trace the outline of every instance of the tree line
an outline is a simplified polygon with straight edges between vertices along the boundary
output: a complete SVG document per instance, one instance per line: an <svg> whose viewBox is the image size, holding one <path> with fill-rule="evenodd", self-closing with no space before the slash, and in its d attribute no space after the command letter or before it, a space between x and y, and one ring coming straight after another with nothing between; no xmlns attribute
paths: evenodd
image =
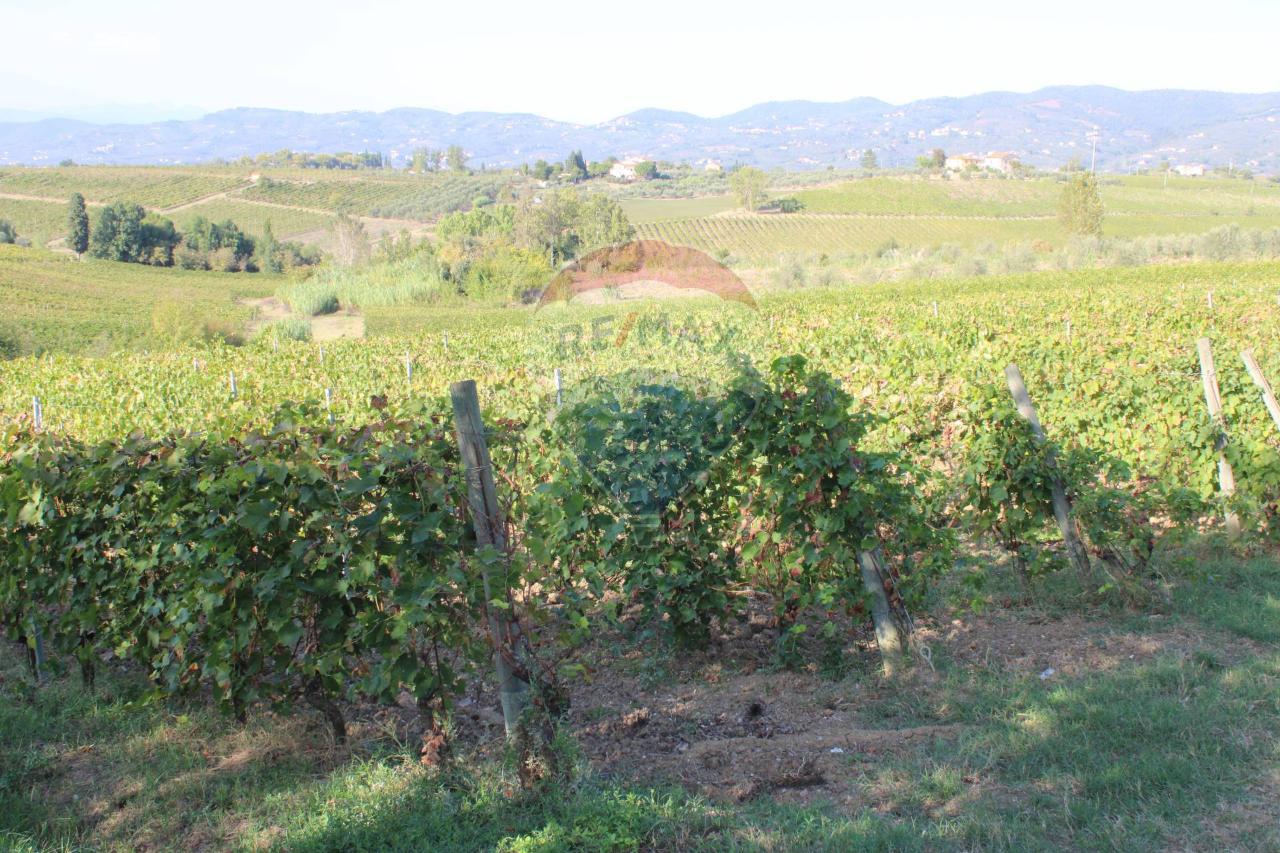
<svg viewBox="0 0 1280 853"><path fill-rule="evenodd" d="M559 266L590 250L627 241L634 237L634 229L617 202L601 194L581 194L573 187L528 194L512 204L485 205L444 217L436 227L437 257L443 278L454 283L459 291L474 296L496 295L515 297L541 289Z"/></svg>
<svg viewBox="0 0 1280 853"><path fill-rule="evenodd" d="M77 192L71 196L68 207L67 246L79 256L86 254L99 259L166 267L177 266L183 269L231 272L282 272L290 268L310 266L320 262L319 252L294 242L280 241L275 237L269 220L265 222L262 236L256 238L246 233L232 221L213 222L202 216L194 217L181 232L170 219L155 213L148 213L139 203L120 201L102 207L91 221L83 195Z"/></svg>

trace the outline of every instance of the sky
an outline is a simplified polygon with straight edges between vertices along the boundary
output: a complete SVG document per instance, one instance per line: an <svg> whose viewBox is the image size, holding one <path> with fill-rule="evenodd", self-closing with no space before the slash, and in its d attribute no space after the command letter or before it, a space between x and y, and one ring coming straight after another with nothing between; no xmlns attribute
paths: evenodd
<svg viewBox="0 0 1280 853"><path fill-rule="evenodd" d="M991 90L1027 91L1054 84L1105 84L1127 89L1186 88L1257 92L1280 90L1280 64L1270 60L1280 23L1280 0L1221 0L1209 3L1075 0L1071 3L914 0L907 2L672 2L438 2L218 0L213 4L112 0L0 0L6 38L0 56L0 117L36 117L55 114L99 120L153 120L246 105L322 112L422 107L458 112L473 110L529 112L564 121L594 124L646 106L717 116L770 100L840 101L868 95L896 103L927 97L968 95Z"/></svg>

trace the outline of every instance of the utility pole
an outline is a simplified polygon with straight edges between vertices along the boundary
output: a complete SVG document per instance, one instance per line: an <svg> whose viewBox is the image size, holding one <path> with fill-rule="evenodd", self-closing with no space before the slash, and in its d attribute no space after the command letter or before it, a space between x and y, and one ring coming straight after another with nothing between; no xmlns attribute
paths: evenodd
<svg viewBox="0 0 1280 853"><path fill-rule="evenodd" d="M1091 147L1091 164L1090 171L1092 174L1096 174L1096 147L1097 137L1095 133L1091 139L1092 146Z"/></svg>

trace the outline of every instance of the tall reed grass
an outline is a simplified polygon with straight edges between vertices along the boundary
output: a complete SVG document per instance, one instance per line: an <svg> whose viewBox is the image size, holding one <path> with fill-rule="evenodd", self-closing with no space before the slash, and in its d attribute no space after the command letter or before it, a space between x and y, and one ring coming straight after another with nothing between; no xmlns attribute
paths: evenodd
<svg viewBox="0 0 1280 853"><path fill-rule="evenodd" d="M304 281L288 284L278 295L297 313L314 316L333 312L343 308L404 305L432 301L448 291L435 258L425 251L406 258L352 267L327 267Z"/></svg>

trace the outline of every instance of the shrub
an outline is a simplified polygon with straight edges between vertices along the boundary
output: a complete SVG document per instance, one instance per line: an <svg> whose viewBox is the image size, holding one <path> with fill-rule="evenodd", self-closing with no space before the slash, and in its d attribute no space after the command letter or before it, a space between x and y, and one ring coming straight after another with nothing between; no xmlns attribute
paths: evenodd
<svg viewBox="0 0 1280 853"><path fill-rule="evenodd" d="M176 265L183 270L209 270L209 261L206 254L183 243L176 248L174 255Z"/></svg>
<svg viewBox="0 0 1280 853"><path fill-rule="evenodd" d="M204 337L205 328L203 320L192 313L189 306L174 300L157 302L152 311L152 332L157 339L172 344L199 340Z"/></svg>
<svg viewBox="0 0 1280 853"><path fill-rule="evenodd" d="M223 272L237 272L243 270L243 262L232 247L222 247L208 253L209 265L210 269Z"/></svg>

